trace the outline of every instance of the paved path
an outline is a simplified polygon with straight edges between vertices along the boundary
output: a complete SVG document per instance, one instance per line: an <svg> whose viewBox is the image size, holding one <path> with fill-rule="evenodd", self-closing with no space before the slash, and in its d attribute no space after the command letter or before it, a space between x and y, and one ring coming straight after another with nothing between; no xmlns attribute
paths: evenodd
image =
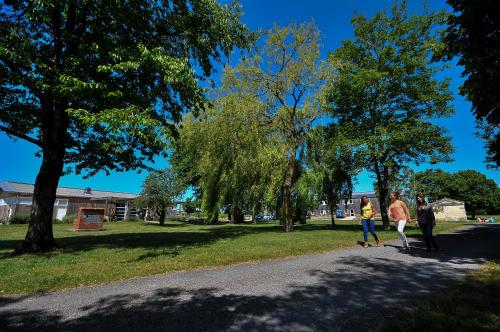
<svg viewBox="0 0 500 332"><path fill-rule="evenodd" d="M242 331L344 331L371 330L373 318L384 309L405 304L433 288L448 284L477 267L487 259L498 258L500 246L500 225L479 225L436 237L442 249L439 254L427 254L419 241L413 239L414 250L409 254L401 250L399 241L388 242L384 247L364 249L360 247L294 258L220 268L153 276L99 286L88 287L24 297L0 297L0 331L16 330L57 331Z"/></svg>

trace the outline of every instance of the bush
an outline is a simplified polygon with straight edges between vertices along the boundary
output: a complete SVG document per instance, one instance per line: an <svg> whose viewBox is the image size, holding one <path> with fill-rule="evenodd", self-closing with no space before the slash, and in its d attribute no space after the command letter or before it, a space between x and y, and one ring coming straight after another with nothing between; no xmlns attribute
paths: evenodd
<svg viewBox="0 0 500 332"><path fill-rule="evenodd" d="M10 224L28 224L30 220L30 214L18 214L13 216L8 220L9 225Z"/></svg>

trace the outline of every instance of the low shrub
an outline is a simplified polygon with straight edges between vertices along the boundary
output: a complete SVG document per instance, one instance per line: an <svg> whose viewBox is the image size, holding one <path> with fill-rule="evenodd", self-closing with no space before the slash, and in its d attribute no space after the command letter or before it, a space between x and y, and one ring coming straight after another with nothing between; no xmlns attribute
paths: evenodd
<svg viewBox="0 0 500 332"><path fill-rule="evenodd" d="M30 220L30 214L17 214L13 216L8 220L9 225L10 224L28 224Z"/></svg>

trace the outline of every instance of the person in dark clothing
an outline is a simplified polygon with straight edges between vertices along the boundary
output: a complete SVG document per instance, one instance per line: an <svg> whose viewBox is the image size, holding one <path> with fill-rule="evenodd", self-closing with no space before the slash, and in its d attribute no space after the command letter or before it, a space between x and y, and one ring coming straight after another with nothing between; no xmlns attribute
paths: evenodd
<svg viewBox="0 0 500 332"><path fill-rule="evenodd" d="M427 250L429 253L431 250L431 243L434 248L438 252L439 248L432 234L433 227L435 226L435 218L433 209L431 205L427 203L422 195L416 195L417 207L417 221L419 226L421 230L426 244Z"/></svg>

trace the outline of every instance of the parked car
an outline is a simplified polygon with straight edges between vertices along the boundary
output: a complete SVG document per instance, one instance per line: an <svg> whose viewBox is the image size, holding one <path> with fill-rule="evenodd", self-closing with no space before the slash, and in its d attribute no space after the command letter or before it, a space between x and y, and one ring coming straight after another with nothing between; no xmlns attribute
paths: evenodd
<svg viewBox="0 0 500 332"><path fill-rule="evenodd" d="M263 213L265 214L257 214L255 218L256 222L264 222L271 221L276 219L275 215L273 214Z"/></svg>
<svg viewBox="0 0 500 332"><path fill-rule="evenodd" d="M339 209L337 209L335 214L336 216L336 218L345 218L345 212L343 210Z"/></svg>

